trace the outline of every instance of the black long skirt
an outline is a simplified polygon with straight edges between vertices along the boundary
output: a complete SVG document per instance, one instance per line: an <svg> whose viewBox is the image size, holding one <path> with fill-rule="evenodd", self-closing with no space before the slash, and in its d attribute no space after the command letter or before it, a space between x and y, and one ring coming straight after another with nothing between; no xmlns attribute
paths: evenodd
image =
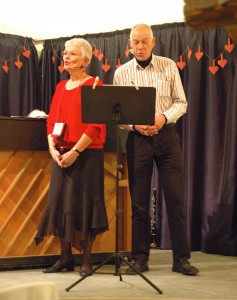
<svg viewBox="0 0 237 300"><path fill-rule="evenodd" d="M84 243L93 238L98 234L108 230L108 222L104 199L104 154L103 149L85 149L71 167L61 169L54 161L53 163L48 198L35 238L37 246L41 242L45 236L53 235L62 238L71 243L74 248L80 251L84 248Z"/></svg>

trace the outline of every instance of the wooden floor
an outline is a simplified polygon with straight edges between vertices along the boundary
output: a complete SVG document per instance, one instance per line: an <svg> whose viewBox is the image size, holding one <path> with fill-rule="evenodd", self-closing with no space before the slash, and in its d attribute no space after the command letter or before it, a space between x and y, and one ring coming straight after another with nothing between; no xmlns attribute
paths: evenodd
<svg viewBox="0 0 237 300"><path fill-rule="evenodd" d="M148 300L153 299L178 300L182 299L189 300L208 300L212 299L219 300L237 299L237 286L236 282L237 276L237 258L235 257L206 254L199 252L193 252L190 262L200 269L200 273L196 276L186 276L171 271L172 263L172 251L153 249L149 263L150 271L142 274L153 284L151 284L138 275L132 276L125 275L126 264L122 264L121 268L122 272L121 281L119 276L115 276L115 265L112 263L104 265L100 268L90 277L86 278L80 282L76 283L81 277L79 277L79 266L72 272L63 272L51 274L46 274L42 273L41 269L4 271L1 271L0 282L0 289L4 287L28 282L51 281L55 283L58 291L59 299L63 300L90 299L120 299L125 300L130 299L137 299ZM161 295L152 285L163 291ZM74 284L73 288L68 288Z"/></svg>

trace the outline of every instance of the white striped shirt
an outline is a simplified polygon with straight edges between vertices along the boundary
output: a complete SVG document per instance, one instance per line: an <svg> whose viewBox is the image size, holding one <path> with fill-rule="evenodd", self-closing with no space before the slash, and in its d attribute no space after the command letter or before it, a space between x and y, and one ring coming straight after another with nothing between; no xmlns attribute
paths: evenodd
<svg viewBox="0 0 237 300"><path fill-rule="evenodd" d="M174 61L168 58L154 55L152 55L152 59L150 63L146 68L142 68L137 62L135 58L118 68L114 73L113 84L121 86L133 86L132 81L134 81L138 86L145 87L156 87L156 107L155 114L157 115L164 114L167 119L167 123L175 123L182 115L186 113L187 107L187 103L181 80L178 69Z"/></svg>

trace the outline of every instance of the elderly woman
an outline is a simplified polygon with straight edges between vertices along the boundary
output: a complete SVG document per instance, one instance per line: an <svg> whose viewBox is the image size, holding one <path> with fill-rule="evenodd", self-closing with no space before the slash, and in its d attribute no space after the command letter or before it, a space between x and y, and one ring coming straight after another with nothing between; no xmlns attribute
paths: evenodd
<svg viewBox="0 0 237 300"><path fill-rule="evenodd" d="M81 277L88 275L92 269L91 260L91 249L96 235L108 230L108 223L104 199L104 146L106 135L106 128L104 124L86 124L82 123L81 111L81 88L84 84L93 86L95 79L86 73L86 68L91 61L92 53L92 49L90 45L86 40L79 38L74 38L65 42L65 50L63 54L64 68L70 75L70 79L61 81L56 87L55 93L53 97L47 122L47 127L49 150L53 161L48 200L42 218L35 236L35 240L37 245L41 242L45 236L52 235L56 236L60 239L61 253L61 258L51 267L43 270L44 273L48 273L59 272L64 269L68 271L74 270L75 263L72 253L72 247L83 252L82 264L80 270ZM98 85L103 85L99 79Z"/></svg>

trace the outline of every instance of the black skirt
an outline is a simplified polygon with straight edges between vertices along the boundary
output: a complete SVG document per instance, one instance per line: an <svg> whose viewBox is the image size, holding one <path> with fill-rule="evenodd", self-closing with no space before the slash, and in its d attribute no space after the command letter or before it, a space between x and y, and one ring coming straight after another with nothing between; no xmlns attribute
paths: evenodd
<svg viewBox="0 0 237 300"><path fill-rule="evenodd" d="M104 199L104 154L103 149L86 149L79 156L72 166L65 168L61 168L53 161L48 198L44 212L36 234L35 239L37 245L41 242L45 236L52 235L62 238L71 243L74 248L80 251L84 248L84 242L94 238L96 235L108 230L108 222Z"/></svg>

